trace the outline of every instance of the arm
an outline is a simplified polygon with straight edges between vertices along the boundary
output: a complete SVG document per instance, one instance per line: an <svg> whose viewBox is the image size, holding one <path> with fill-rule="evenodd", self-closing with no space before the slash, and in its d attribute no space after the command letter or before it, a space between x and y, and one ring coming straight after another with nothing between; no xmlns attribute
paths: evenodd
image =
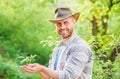
<svg viewBox="0 0 120 79"><path fill-rule="evenodd" d="M27 72L32 73L39 72L43 79L49 79L47 78L58 79L72 79L79 78L81 75L85 67L87 62L88 62L89 55L87 54L89 54L86 47L82 46L82 48L80 45L80 48L75 49L69 57L65 64L64 69L61 71L56 71L51 69L39 64L32 64L32 66L22 66L22 67L21 69ZM87 73L89 73L88 71Z"/></svg>
<svg viewBox="0 0 120 79"><path fill-rule="evenodd" d="M38 72L41 76L43 79L51 79L49 78L55 79L59 79L58 76L58 71L53 70L42 65L35 63L34 64L30 64L22 66L19 67L26 72L31 73L33 73Z"/></svg>
<svg viewBox="0 0 120 79"><path fill-rule="evenodd" d="M44 66L40 67L42 68L40 72L44 73L45 74L51 78L54 79L59 79L59 72L51 69Z"/></svg>
<svg viewBox="0 0 120 79"><path fill-rule="evenodd" d="M49 79L51 78L42 72L39 72L39 73L42 78L43 79Z"/></svg>

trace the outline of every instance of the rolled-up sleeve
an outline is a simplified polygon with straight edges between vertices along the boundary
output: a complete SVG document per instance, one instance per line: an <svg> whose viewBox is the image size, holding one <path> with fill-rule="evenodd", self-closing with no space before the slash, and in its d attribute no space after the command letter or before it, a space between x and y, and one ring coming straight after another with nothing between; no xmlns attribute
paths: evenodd
<svg viewBox="0 0 120 79"><path fill-rule="evenodd" d="M77 79L81 76L81 72L82 73L84 68L85 68L86 63L88 62L89 56L89 51L87 46L81 45L76 47L72 50L70 51L73 53L70 54L66 62L65 63L64 69L63 70L59 72L59 79Z"/></svg>

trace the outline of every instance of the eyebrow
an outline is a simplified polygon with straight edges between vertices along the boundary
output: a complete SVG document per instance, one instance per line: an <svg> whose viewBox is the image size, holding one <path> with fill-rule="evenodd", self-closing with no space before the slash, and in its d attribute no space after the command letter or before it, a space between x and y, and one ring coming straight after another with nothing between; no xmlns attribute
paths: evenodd
<svg viewBox="0 0 120 79"><path fill-rule="evenodd" d="M60 22L63 21L63 22L68 20L68 18L65 19L61 20L60 19ZM58 22L59 22L59 21L58 21Z"/></svg>

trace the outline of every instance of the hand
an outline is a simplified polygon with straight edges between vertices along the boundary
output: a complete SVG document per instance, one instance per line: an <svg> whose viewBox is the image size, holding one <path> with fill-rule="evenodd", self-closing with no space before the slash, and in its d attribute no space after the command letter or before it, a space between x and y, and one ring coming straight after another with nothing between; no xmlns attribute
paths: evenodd
<svg viewBox="0 0 120 79"><path fill-rule="evenodd" d="M21 69L26 72L30 73L34 73L39 72L42 70L42 65L35 63L33 64L31 64L20 66L20 70Z"/></svg>

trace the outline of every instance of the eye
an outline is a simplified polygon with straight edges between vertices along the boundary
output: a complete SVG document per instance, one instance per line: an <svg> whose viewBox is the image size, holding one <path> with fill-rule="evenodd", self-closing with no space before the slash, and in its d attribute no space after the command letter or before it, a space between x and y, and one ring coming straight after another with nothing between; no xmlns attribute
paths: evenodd
<svg viewBox="0 0 120 79"><path fill-rule="evenodd" d="M61 23L56 24L59 26L61 26Z"/></svg>
<svg viewBox="0 0 120 79"><path fill-rule="evenodd" d="M61 26L61 23L58 23L56 24L58 28L59 27Z"/></svg>
<svg viewBox="0 0 120 79"><path fill-rule="evenodd" d="M66 21L64 23L65 25L69 25L67 24L70 22Z"/></svg>

